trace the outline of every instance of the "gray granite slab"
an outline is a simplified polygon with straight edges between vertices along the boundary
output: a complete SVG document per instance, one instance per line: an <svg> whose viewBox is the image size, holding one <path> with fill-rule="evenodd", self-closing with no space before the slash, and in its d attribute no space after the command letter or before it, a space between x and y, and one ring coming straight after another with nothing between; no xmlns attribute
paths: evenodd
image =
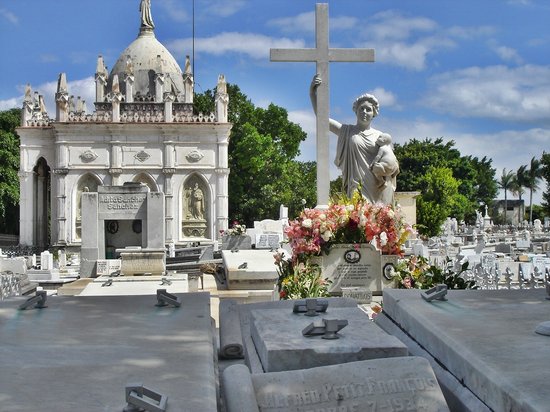
<svg viewBox="0 0 550 412"><path fill-rule="evenodd" d="M427 360L419 357L398 357L393 358L369 360L301 370L250 375L245 365L234 365L226 369L223 374L223 386L228 412L258 411L267 412L329 412L402 411L449 411L435 376Z"/></svg>
<svg viewBox="0 0 550 412"><path fill-rule="evenodd" d="M539 323L550 320L550 301L545 299L545 291L541 289L529 290L449 291L447 301L424 302L417 290L388 290L384 291L384 312L420 345L490 408L496 411L538 411L549 410L550 400L550 372L547 366L550 355L550 337L536 334L534 330Z"/></svg>
<svg viewBox="0 0 550 412"><path fill-rule="evenodd" d="M370 359L403 356L408 354L406 346L396 338L388 334L370 320L365 312L357 308L333 308L329 307L327 312L315 317L309 317L302 314L297 314L285 309L255 310L251 311L251 336L265 372L274 372L309 368ZM338 333L340 339L330 340L324 339L320 336L302 336L302 330L314 321L322 318L348 320L348 325Z"/></svg>
<svg viewBox="0 0 550 412"><path fill-rule="evenodd" d="M238 309L244 347L245 362L252 373L263 373L264 371L259 358L251 336L251 311L255 310L272 309L284 309L292 312L293 306L295 301L291 300L284 300L280 301L270 301L245 304L239 304ZM357 307L357 303L354 299L346 298L326 298L329 303L329 308L342 307Z"/></svg>
<svg viewBox="0 0 550 412"><path fill-rule="evenodd" d="M208 293L178 294L182 303L180 308L155 306L156 296L48 297L46 309L28 309L20 312L17 307L27 299L15 298L0 302L0 411L30 411L121 411L125 404L125 384L138 382L167 396L169 411L217 411L217 392L214 338L210 310L210 297Z"/></svg>

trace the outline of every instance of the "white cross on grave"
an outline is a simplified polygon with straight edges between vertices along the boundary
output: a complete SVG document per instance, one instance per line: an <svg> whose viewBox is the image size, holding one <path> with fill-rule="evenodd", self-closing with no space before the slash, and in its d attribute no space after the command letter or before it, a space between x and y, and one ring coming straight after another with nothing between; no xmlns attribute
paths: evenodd
<svg viewBox="0 0 550 412"><path fill-rule="evenodd" d="M300 49L270 49L270 61L291 62L316 62L316 73L321 77L322 81L317 90L317 115L316 119L317 141L317 208L328 208L330 180L329 169L329 62L374 62L374 49L329 48L329 30L328 3L317 3L316 8L316 47Z"/></svg>

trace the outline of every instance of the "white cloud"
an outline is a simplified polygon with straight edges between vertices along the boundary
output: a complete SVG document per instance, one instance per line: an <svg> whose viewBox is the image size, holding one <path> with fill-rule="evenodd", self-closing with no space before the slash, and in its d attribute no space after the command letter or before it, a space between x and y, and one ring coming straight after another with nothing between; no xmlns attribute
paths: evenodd
<svg viewBox="0 0 550 412"><path fill-rule="evenodd" d="M0 111L8 110L13 108L17 108L21 107L23 99L21 95L21 98L11 98L3 100L0 100Z"/></svg>
<svg viewBox="0 0 550 412"><path fill-rule="evenodd" d="M0 8L0 15L11 23L15 25L17 25L19 22L19 18L12 12L6 9L2 8Z"/></svg>
<svg viewBox="0 0 550 412"><path fill-rule="evenodd" d="M41 54L39 57L40 61L44 63L50 63L59 61L59 57L53 54Z"/></svg>
<svg viewBox="0 0 550 412"><path fill-rule="evenodd" d="M233 15L246 6L248 0L226 0L222 1L218 0L204 0L201 2L204 6L204 10L206 15L214 15L222 17L228 17Z"/></svg>
<svg viewBox="0 0 550 412"><path fill-rule="evenodd" d="M489 46L503 61L518 64L522 64L523 60L519 54L517 50L506 46L499 45L495 40L489 42Z"/></svg>
<svg viewBox="0 0 550 412"><path fill-rule="evenodd" d="M420 32L431 33L435 31L438 26L436 22L430 19L423 17L409 17L403 16L400 12L389 10L374 15L372 19L372 23L367 25L366 31L368 35L380 40L402 40L410 38L415 33Z"/></svg>
<svg viewBox="0 0 550 412"><path fill-rule="evenodd" d="M430 81L429 95L423 101L435 110L446 112L458 117L470 117L499 119L504 121L549 122L548 114L550 110L550 67L529 65L516 68L510 68L503 66L475 67L449 72L435 76Z"/></svg>
<svg viewBox="0 0 550 412"><path fill-rule="evenodd" d="M397 110L399 107L396 96L392 92L380 87L368 92L375 96L379 102L380 106L382 110L386 107L392 107Z"/></svg>
<svg viewBox="0 0 550 412"><path fill-rule="evenodd" d="M484 37L492 35L496 32L495 28L491 26L478 26L474 27L462 26L452 26L446 31L448 35L454 38L465 39L469 40L480 37Z"/></svg>
<svg viewBox="0 0 550 412"><path fill-rule="evenodd" d="M276 27L285 33L315 33L315 12L305 12L295 16L273 19L267 22L268 26ZM359 20L355 17L342 16L338 17L330 17L329 22L330 30L350 30L355 28Z"/></svg>
<svg viewBox="0 0 550 412"><path fill-rule="evenodd" d="M286 38L274 38L258 34L249 33L226 32L207 38L195 38L195 53L205 53L218 56L229 53L243 54L255 59L269 59L269 48L304 48L304 40L293 40ZM167 47L176 54L182 54L191 49L192 45L192 38L175 40L167 43Z"/></svg>
<svg viewBox="0 0 550 412"><path fill-rule="evenodd" d="M181 2L176 0L160 0L154 3L157 4L166 11L168 16L173 20L177 22L184 23L189 21L190 17L186 9L183 7Z"/></svg>

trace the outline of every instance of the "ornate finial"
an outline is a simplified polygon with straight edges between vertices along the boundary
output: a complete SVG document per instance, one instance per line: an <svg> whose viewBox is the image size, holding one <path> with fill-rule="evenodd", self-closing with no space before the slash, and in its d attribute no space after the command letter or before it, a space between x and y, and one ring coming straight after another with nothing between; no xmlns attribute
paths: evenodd
<svg viewBox="0 0 550 412"><path fill-rule="evenodd" d="M154 28L154 24L152 19L151 10L151 0L141 0L140 5L141 19L141 23L140 32L147 31L152 31Z"/></svg>

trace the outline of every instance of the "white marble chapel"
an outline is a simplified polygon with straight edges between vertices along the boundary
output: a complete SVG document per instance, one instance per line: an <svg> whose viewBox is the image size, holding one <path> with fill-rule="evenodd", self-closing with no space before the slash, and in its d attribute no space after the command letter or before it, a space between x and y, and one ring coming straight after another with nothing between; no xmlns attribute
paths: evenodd
<svg viewBox="0 0 550 412"><path fill-rule="evenodd" d="M138 37L121 54L109 73L102 56L98 56L95 77L95 100L93 112L88 112L84 101L71 95L65 73L60 74L57 87L55 118L47 113L41 96L27 88L23 104L22 123L18 131L20 138L20 243L27 246L46 247L55 246L78 250L82 243L81 192L96 192L99 186L121 186L126 182L142 182L152 192L161 192L164 196L164 222L165 244L200 241L207 243L216 239L219 231L227 228L228 212L228 144L231 125L227 120L228 98L224 75L218 77L215 113L193 114L193 74L188 56L183 70L167 49L156 38L149 8L142 12Z"/></svg>

